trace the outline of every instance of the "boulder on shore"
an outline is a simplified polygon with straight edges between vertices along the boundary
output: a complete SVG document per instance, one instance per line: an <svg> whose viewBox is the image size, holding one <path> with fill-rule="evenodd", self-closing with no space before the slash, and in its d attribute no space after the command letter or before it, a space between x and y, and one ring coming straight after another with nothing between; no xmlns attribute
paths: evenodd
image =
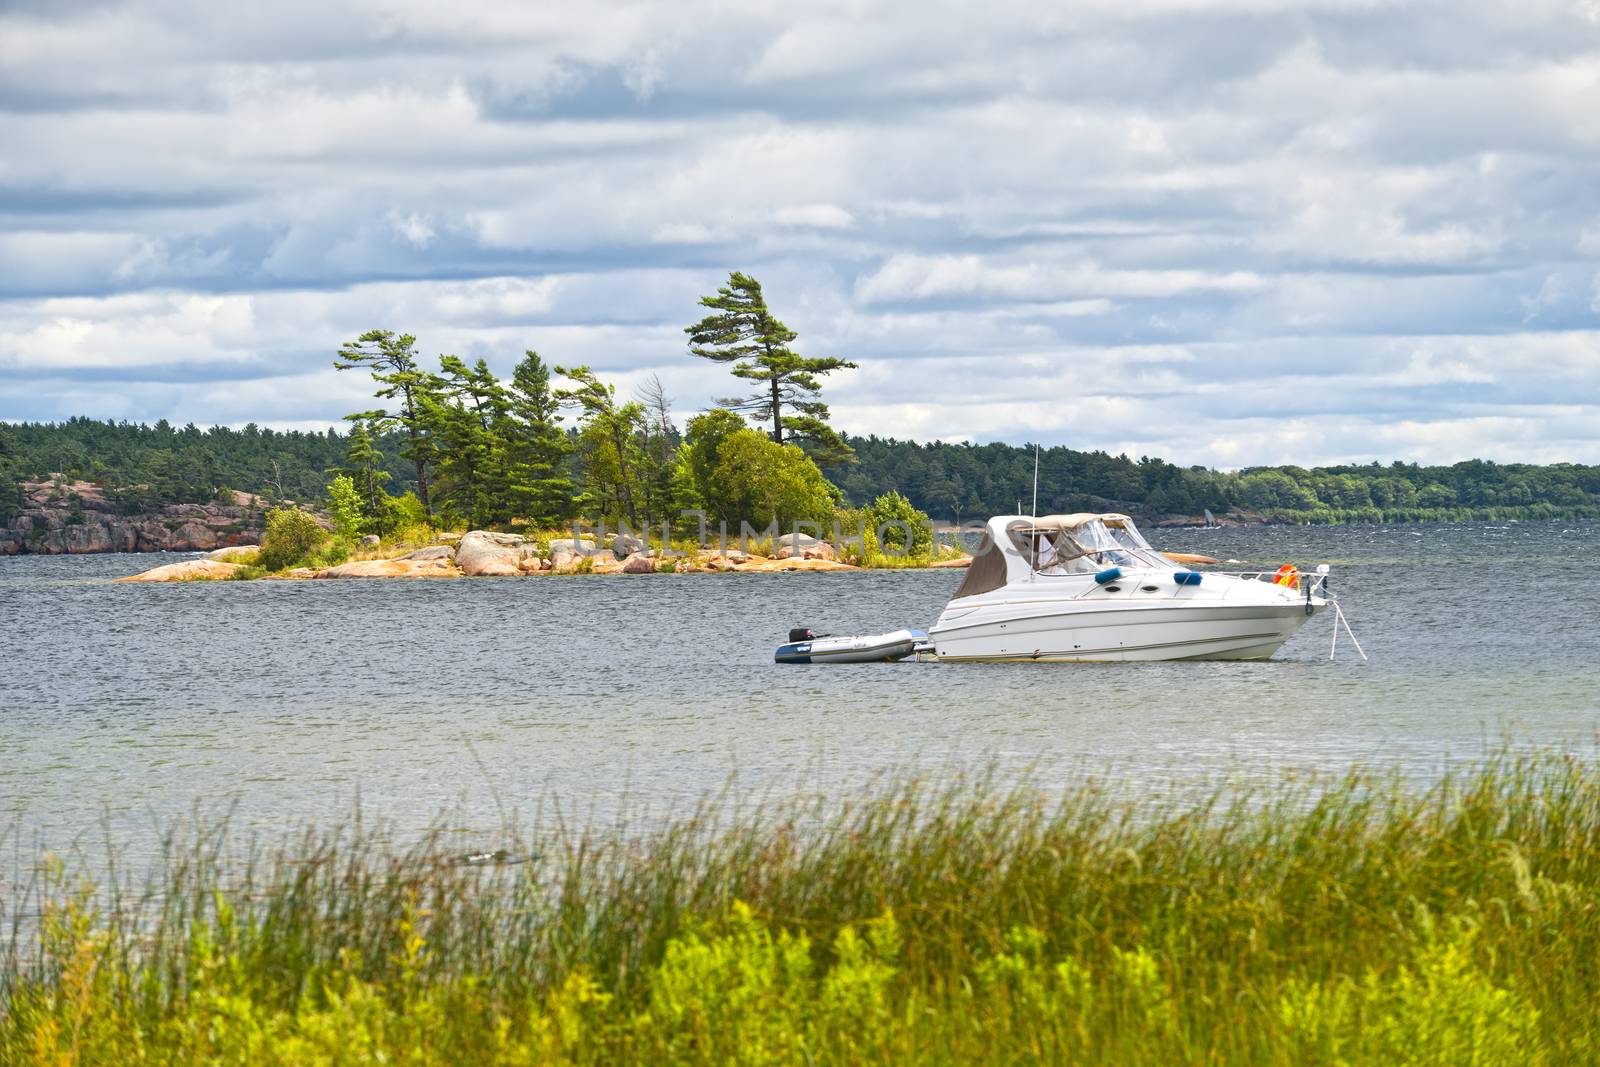
<svg viewBox="0 0 1600 1067"><path fill-rule="evenodd" d="M624 560L634 554L642 551L647 547L644 541L638 537L630 534L619 533L610 539L609 547L618 560Z"/></svg>
<svg viewBox="0 0 1600 1067"><path fill-rule="evenodd" d="M196 559L165 565L137 574L117 579L118 582L176 582L227 579L240 569L237 564L208 559Z"/></svg>
<svg viewBox="0 0 1600 1067"><path fill-rule="evenodd" d="M526 538L520 535L475 530L464 534L455 551L455 562L462 574L469 576L519 576L522 572L518 564L528 555L536 555L527 544Z"/></svg>
<svg viewBox="0 0 1600 1067"><path fill-rule="evenodd" d="M774 542L775 551L774 559L788 559L796 557L809 560L824 560L831 561L836 559L835 550L830 543L799 533L785 535Z"/></svg>
<svg viewBox="0 0 1600 1067"><path fill-rule="evenodd" d="M355 561L328 568L317 573L315 577L325 579L378 578L454 578L460 576L460 572L449 558L436 558L424 560L401 559Z"/></svg>
<svg viewBox="0 0 1600 1067"><path fill-rule="evenodd" d="M622 563L621 573L628 574L644 574L656 572L656 562L651 554L643 552L633 552Z"/></svg>
<svg viewBox="0 0 1600 1067"><path fill-rule="evenodd" d="M260 551L258 546L229 546L209 552L206 558L219 561L246 565L255 564L258 560Z"/></svg>
<svg viewBox="0 0 1600 1067"><path fill-rule="evenodd" d="M593 541L585 539L558 539L550 542L549 555L553 569L568 573L575 565L578 558L594 555L596 547Z"/></svg>
<svg viewBox="0 0 1600 1067"><path fill-rule="evenodd" d="M421 560L454 559L454 549L445 545L433 545L416 550L401 558L408 560Z"/></svg>
<svg viewBox="0 0 1600 1067"><path fill-rule="evenodd" d="M765 557L756 556L737 550L731 549L725 552L707 552L694 557L689 565L689 569L710 572L728 572L738 570L742 566L754 562L766 562Z"/></svg>
<svg viewBox="0 0 1600 1067"><path fill-rule="evenodd" d="M957 558L936 561L930 564L930 567L934 569L944 569L965 568L971 565L973 556L968 555L964 555Z"/></svg>

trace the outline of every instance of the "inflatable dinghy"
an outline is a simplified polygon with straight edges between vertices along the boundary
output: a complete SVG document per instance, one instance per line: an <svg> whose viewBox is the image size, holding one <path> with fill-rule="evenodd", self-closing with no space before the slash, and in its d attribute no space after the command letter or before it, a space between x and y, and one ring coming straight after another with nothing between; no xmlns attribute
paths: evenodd
<svg viewBox="0 0 1600 1067"><path fill-rule="evenodd" d="M846 663L886 662L900 660L910 656L928 636L923 632L903 629L880 635L843 636L815 635L808 629L790 630L790 641L776 649L775 662L783 664Z"/></svg>

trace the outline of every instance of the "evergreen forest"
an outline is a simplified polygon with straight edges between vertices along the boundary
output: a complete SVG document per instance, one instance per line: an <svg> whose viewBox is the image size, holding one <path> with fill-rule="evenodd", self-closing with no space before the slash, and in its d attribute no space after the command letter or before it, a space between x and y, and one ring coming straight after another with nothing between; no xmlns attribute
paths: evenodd
<svg viewBox="0 0 1600 1067"><path fill-rule="evenodd" d="M1243 512L1292 522L1393 522L1512 518L1600 517L1600 466L1503 464L1477 459L1442 467L1400 463L1312 468L1285 466L1222 472L1144 457L1138 459L1054 446L1040 452L1040 512L1114 509L1153 519ZM325 502L328 472L345 466L350 433L282 431L256 427L175 427L75 418L63 423L0 423L0 519L16 513L19 483L61 475L112 486L130 514L165 503L206 501L229 489L259 494L271 501ZM968 521L1031 506L1033 447L1004 444L927 443L845 435L856 462L822 469L848 504L862 504L892 490L902 493L918 508L941 520ZM390 429L372 439L391 492L415 492L415 468L400 456L405 436ZM561 439L574 450L563 457L560 470L571 480L574 505L584 497L575 430L567 429ZM674 426L666 440L675 450L682 439Z"/></svg>

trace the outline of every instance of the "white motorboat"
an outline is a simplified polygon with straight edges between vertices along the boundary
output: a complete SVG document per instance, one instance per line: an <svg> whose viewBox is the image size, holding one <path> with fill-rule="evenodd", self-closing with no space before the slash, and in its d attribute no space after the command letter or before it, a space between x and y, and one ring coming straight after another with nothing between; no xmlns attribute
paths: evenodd
<svg viewBox="0 0 1600 1067"><path fill-rule="evenodd" d="M1202 659L1257 660L1270 658L1310 617L1330 604L1325 566L1310 574L1287 565L1276 572L1246 573L1201 572L1182 567L1151 547L1128 516L1119 514L1074 514L1039 517L1003 516L993 518L960 587L929 632L935 655L941 661L1038 662Z"/></svg>

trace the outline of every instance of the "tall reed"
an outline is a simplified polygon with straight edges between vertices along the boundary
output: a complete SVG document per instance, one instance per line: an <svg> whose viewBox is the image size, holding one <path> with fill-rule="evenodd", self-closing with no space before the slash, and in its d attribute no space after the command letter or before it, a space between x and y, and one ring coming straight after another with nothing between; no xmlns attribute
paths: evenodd
<svg viewBox="0 0 1600 1067"><path fill-rule="evenodd" d="M1600 771L1576 756L1500 753L1420 789L1372 772L1185 801L1121 801L1087 784L1056 793L979 778L941 787L890 783L848 803L778 805L726 824L713 805L647 834L548 825L510 851L529 863L468 863L446 854L437 836L402 849L359 827L231 854L225 828L171 840L153 881L83 880L51 860L11 913L33 915L0 951L0 1063L476 1063L1030 1061L1129 1063L1592 1063L1600 1049Z"/></svg>

